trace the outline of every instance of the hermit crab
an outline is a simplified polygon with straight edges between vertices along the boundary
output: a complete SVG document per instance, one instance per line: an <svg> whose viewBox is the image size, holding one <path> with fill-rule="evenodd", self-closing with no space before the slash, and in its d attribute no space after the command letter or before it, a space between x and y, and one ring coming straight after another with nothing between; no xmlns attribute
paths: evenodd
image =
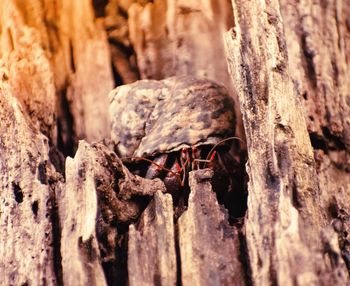
<svg viewBox="0 0 350 286"><path fill-rule="evenodd" d="M111 138L114 143L115 150L132 171L147 178L159 177L163 180L169 192L174 193L185 186L189 171L199 168L210 167L214 168L214 173L230 173L229 168L235 165L235 160L229 151L235 131L235 123L234 104L225 87L211 80L189 76L183 77L173 77L159 81L153 80L141 80L131 84L121 86L112 91L109 96L110 100L109 114L112 128L111 133Z"/></svg>

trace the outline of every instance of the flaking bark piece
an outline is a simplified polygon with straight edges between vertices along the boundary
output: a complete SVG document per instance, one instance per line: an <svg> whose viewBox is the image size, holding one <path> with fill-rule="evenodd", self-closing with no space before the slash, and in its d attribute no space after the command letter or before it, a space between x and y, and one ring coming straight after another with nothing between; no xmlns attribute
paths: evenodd
<svg viewBox="0 0 350 286"><path fill-rule="evenodd" d="M61 244L63 279L66 285L82 285L91 284L102 285L106 284L102 270L103 262L114 266L117 259L116 254L116 249L118 245L119 225L138 219L149 200L143 196L151 196L158 191L165 191L165 185L159 180L147 180L131 174L114 152L110 150L101 143L90 144L80 140L78 149L74 159L67 157L66 168L66 188L59 198L60 220L63 227L62 232ZM93 281L89 281L89 277L94 277ZM112 274L104 272L107 277Z"/></svg>
<svg viewBox="0 0 350 286"><path fill-rule="evenodd" d="M188 208L180 218L178 222L179 235L179 245L181 260L182 285L245 285L242 266L239 260L239 250L238 233L237 229L229 224L227 211L218 204L216 196L212 189L210 181L213 175L213 171L209 169L204 169L190 172L189 182L191 190L188 203Z"/></svg>
<svg viewBox="0 0 350 286"><path fill-rule="evenodd" d="M170 194L164 194L157 192L151 202L143 213L139 223L136 227L133 223L129 228L128 255L128 273L130 286L143 285L176 285L177 274L174 227L173 218L173 202Z"/></svg>
<svg viewBox="0 0 350 286"><path fill-rule="evenodd" d="M61 242L62 268L64 285L107 285L100 261L100 254L95 227L98 208L98 204L94 175L97 166L94 163L94 153L90 145L84 141L80 141L78 149L74 159L68 157L66 161L66 181L65 188L58 197L59 215L62 228Z"/></svg>
<svg viewBox="0 0 350 286"><path fill-rule="evenodd" d="M146 179L136 175L133 175L127 168L123 166L122 172L124 177L119 180L118 184L119 188L119 192L118 197L124 200L130 200L134 196L153 196L156 192L160 190L160 191L165 192L166 191L164 183L158 178L152 180Z"/></svg>
<svg viewBox="0 0 350 286"><path fill-rule="evenodd" d="M53 219L55 215L55 193L59 186L60 175L55 172L53 167L49 160L49 146L48 139L36 130L31 123L16 97L14 97L9 86L0 80L0 220L0 285L47 285L56 285L60 283L59 270L55 271L55 259L59 259L55 252L55 243Z"/></svg>
<svg viewBox="0 0 350 286"><path fill-rule="evenodd" d="M137 219L149 200L142 200L142 197L152 197L156 191L166 192L163 182L159 179L150 180L134 175L125 167L120 159L116 154L101 143L96 143L91 145L89 152L92 152L88 155L93 159L94 179L99 202L99 207L103 215L106 210L113 216L113 221L117 223L121 222L124 223ZM80 143L84 144L88 143Z"/></svg>

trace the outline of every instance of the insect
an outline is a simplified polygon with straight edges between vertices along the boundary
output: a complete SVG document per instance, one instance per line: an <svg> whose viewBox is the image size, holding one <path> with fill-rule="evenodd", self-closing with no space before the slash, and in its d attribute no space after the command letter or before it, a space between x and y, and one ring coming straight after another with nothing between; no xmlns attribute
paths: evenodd
<svg viewBox="0 0 350 286"><path fill-rule="evenodd" d="M110 106L109 113L112 126L111 138L115 145L115 150L124 160L128 167L136 173L147 178L159 177L163 180L169 192L174 193L186 186L189 171L210 166L218 170L227 170L234 159L230 155L229 151L235 131L235 123L234 104L225 87L208 79L186 76L184 77L172 77L161 81L151 80L141 80L131 84L118 87L110 93Z"/></svg>

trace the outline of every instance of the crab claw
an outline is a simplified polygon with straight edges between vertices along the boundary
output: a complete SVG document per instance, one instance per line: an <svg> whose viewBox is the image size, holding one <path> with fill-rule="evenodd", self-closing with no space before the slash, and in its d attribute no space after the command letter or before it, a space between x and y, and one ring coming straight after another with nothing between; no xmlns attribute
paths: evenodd
<svg viewBox="0 0 350 286"><path fill-rule="evenodd" d="M183 181L181 177L182 169L179 163L178 164L178 160L176 160L170 170L173 171L170 173L169 171L163 181L165 184L168 192L173 193L175 193L183 187Z"/></svg>
<svg viewBox="0 0 350 286"><path fill-rule="evenodd" d="M187 148L183 148L182 147L180 156L181 160L186 161L189 159L189 155L188 150Z"/></svg>

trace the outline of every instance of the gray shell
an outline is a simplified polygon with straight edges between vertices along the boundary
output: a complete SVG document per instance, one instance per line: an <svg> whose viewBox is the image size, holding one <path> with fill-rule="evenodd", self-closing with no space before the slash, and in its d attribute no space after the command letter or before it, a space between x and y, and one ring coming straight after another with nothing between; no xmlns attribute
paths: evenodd
<svg viewBox="0 0 350 286"><path fill-rule="evenodd" d="M173 77L161 81L151 80L141 80L131 84L118 87L110 93L110 106L109 110L110 120L112 124L111 137L119 152L122 157L152 156L156 154L176 151L184 147L214 144L225 138L234 135L235 125L234 104L227 91L224 87L208 79L188 77Z"/></svg>

